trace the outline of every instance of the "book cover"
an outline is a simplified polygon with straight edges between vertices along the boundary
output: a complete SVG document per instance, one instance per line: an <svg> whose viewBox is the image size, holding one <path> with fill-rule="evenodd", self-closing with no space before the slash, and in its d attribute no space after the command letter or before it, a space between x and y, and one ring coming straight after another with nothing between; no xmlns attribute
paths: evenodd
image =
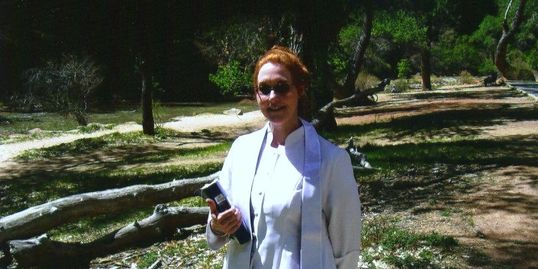
<svg viewBox="0 0 538 269"><path fill-rule="evenodd" d="M230 204L219 183L217 178L213 181L205 185L200 189L202 197L213 200L216 204L217 210L220 213L226 210L231 208L231 204ZM249 241L251 237L248 229L243 218L241 225L237 231L231 236L234 238L241 244L243 244Z"/></svg>

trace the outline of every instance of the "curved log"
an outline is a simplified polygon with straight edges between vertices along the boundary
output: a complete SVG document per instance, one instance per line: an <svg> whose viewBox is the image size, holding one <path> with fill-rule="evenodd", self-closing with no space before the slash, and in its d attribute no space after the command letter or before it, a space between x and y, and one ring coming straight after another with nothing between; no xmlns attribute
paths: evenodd
<svg viewBox="0 0 538 269"><path fill-rule="evenodd" d="M152 205L174 201L188 197L196 196L203 185L217 178L218 172L205 177L177 180L171 182L155 185L135 185L123 188L74 195L58 199L44 204L38 205L0 219L0 245L5 242L16 239L26 239L46 232L51 229L64 224L75 221L83 217L88 217L119 212L123 211L126 208L139 208Z"/></svg>
<svg viewBox="0 0 538 269"><path fill-rule="evenodd" d="M367 102L367 96L371 95L384 90L385 86L389 84L390 80L386 78L382 81L375 87L364 90L365 91L356 92L352 95L346 98L330 102L319 110L317 116L312 121L312 123L317 130L333 130L337 127L335 118L334 113L334 109L345 105L350 106L356 106Z"/></svg>
<svg viewBox="0 0 538 269"><path fill-rule="evenodd" d="M152 215L140 221L132 223L126 226L89 243L67 243L50 240L45 234L38 237L26 240L14 240L9 243L12 254L20 267L27 268L88 268L90 261L98 257L101 257L120 252L130 248L139 247L146 247L166 239L172 237L178 228L189 227L198 224L206 224L209 208L187 208L179 207L169 208L163 205L158 205Z"/></svg>

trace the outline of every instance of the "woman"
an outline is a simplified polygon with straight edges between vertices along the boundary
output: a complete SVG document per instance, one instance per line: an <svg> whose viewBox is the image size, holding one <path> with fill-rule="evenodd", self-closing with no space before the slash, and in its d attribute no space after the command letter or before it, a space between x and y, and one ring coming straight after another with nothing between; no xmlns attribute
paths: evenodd
<svg viewBox="0 0 538 269"><path fill-rule="evenodd" d="M298 117L298 99L305 93L308 79L308 71L298 57L287 48L275 46L259 59L256 65L253 79L255 92L260 109L269 122L260 130L238 138L233 144L227 157L220 175L219 182L233 207L219 214L213 201L207 200L210 210L206 234L209 246L213 249L217 249L229 243L223 269L259 268L313 269L318 268L356 268L360 249L361 218L360 203L357 188L348 154L319 136L311 125ZM251 240L244 245L228 237L240 227L242 219L252 233Z"/></svg>

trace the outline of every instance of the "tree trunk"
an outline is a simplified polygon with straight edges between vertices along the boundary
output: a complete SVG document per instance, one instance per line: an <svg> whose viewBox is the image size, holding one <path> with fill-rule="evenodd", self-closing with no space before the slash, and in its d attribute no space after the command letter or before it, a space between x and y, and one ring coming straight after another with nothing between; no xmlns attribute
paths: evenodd
<svg viewBox="0 0 538 269"><path fill-rule="evenodd" d="M153 108L152 101L152 88L151 83L152 82L148 83L144 68L142 66L141 75L141 85L142 91L141 96L142 96L141 100L142 106L142 121L143 133L147 135L154 135L155 133L154 121L152 109ZM141 64L145 66L145 63Z"/></svg>
<svg viewBox="0 0 538 269"><path fill-rule="evenodd" d="M497 45L495 52L495 64L502 77L509 80L516 79L513 69L507 61L506 58L508 44L512 39L523 20L523 14L526 2L526 0L520 0L519 5L514 16L514 18L510 27L508 25L508 12L511 6L512 1L510 1L505 12L505 14L502 26L502 35Z"/></svg>
<svg viewBox="0 0 538 269"><path fill-rule="evenodd" d="M78 220L83 217L89 217L106 214L121 212L128 208L136 208L174 201L189 197L196 195L200 188L205 184L217 178L218 172L206 177L178 180L166 183L155 185L136 185L123 188L80 194L62 198L40 205L35 206L14 214L4 217L0 219L0 245L7 241L17 239L24 239L44 233L51 229L70 222Z"/></svg>
<svg viewBox="0 0 538 269"><path fill-rule="evenodd" d="M140 1L138 4L138 41L139 50L141 59L140 58L139 70L141 78L141 94L142 116L142 121L143 133L147 135L154 135L155 133L154 121L152 109L152 71L151 73L153 59L152 48L150 43L150 32L153 26L153 21L149 20L154 17L153 10L153 4L148 1Z"/></svg>
<svg viewBox="0 0 538 269"><path fill-rule="evenodd" d="M127 249L135 247L146 247L158 242L166 240L170 238L176 233L177 229L206 223L209 210L207 207L203 208L168 208L164 205L160 205L155 208L154 214L140 221L136 221L122 228L89 243L68 243L49 240L45 234L34 239L10 241L10 245L13 256L20 266L26 268L88 268L90 261L98 257L101 257L120 252Z"/></svg>
<svg viewBox="0 0 538 269"><path fill-rule="evenodd" d="M355 46L353 55L350 61L349 68L343 87L335 89L334 96L335 99L341 99L352 95L357 90L355 84L357 77L361 70L364 59L364 56L370 40L372 27L373 17L373 12L371 0L364 1L365 11L365 16L363 22L363 29L362 34L358 40Z"/></svg>
<svg viewBox="0 0 538 269"><path fill-rule="evenodd" d="M422 86L422 90L427 91L432 90L431 81L431 50L430 52L431 46L431 44L428 40L427 43L426 47L422 48L421 49L421 70Z"/></svg>

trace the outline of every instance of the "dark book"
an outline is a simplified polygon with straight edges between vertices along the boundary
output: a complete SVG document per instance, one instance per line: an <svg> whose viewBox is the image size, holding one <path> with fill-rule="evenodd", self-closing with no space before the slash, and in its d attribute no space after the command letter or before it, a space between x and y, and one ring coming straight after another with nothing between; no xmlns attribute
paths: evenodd
<svg viewBox="0 0 538 269"><path fill-rule="evenodd" d="M220 185L217 180L212 181L212 182L205 185L200 189L202 197L211 199L215 202L217 209L219 213L231 208L231 206ZM251 238L250 233L243 219L240 228L231 236L234 238L241 244L248 242Z"/></svg>

